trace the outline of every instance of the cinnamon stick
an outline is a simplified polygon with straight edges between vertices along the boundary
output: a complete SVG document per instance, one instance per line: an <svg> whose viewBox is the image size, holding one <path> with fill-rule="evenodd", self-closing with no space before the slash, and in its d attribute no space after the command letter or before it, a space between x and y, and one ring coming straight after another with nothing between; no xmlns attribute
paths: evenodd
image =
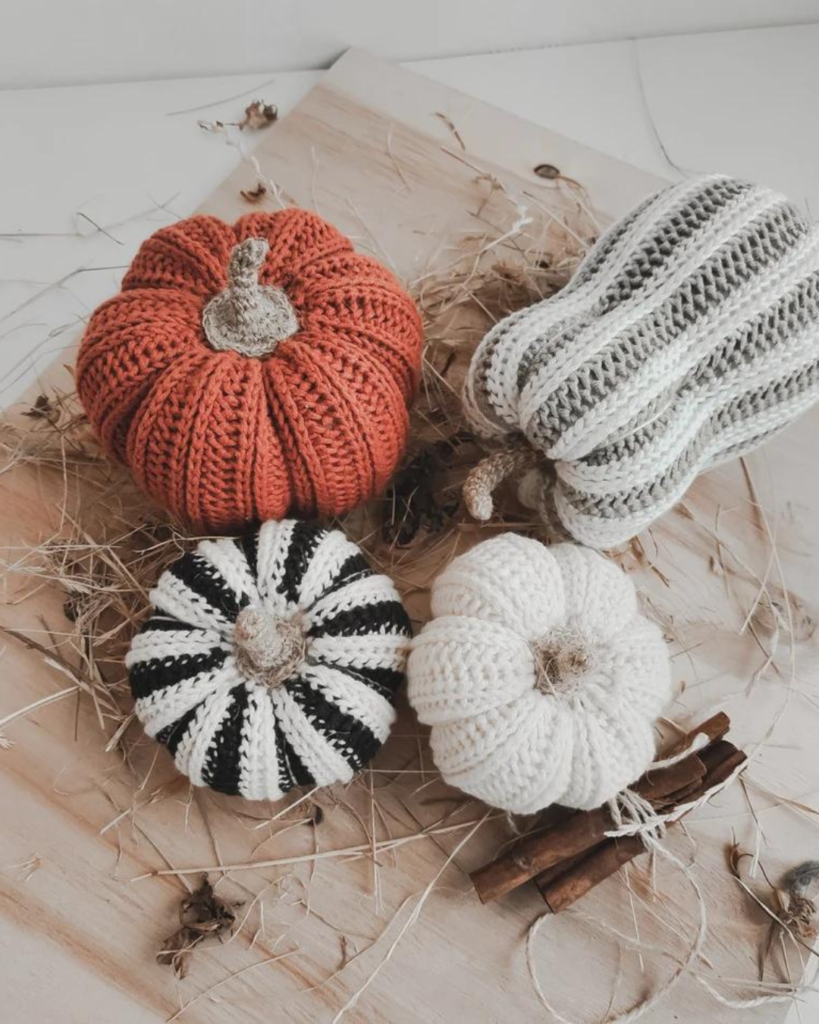
<svg viewBox="0 0 819 1024"><path fill-rule="evenodd" d="M570 863L555 865L550 874L542 873L535 880L546 904L554 914L567 908L601 882L612 875L621 867L647 850L640 836L626 836L608 839L582 857L576 858ZM747 760L746 755L729 742L723 741L713 744L708 750L709 767L697 793L682 792L676 796L673 806L689 801L694 801L727 779L736 768Z"/></svg>
<svg viewBox="0 0 819 1024"><path fill-rule="evenodd" d="M646 852L646 848L640 836L625 836L607 840L594 849L566 871L551 879L538 876L536 883L549 909L555 914L570 906L593 888L640 854Z"/></svg>
<svg viewBox="0 0 819 1024"><path fill-rule="evenodd" d="M702 780L706 773L706 766L702 759L696 754L692 754L673 765L647 772L635 784L633 788L640 796L654 803L659 801L667 796Z"/></svg>
<svg viewBox="0 0 819 1024"><path fill-rule="evenodd" d="M701 753L707 766L704 789L710 789L726 781L737 768L747 761L747 755L730 742L726 741L720 741L711 748L707 748Z"/></svg>
<svg viewBox="0 0 819 1024"><path fill-rule="evenodd" d="M555 865L585 852L600 843L614 824L607 806L590 811L576 812L549 829L526 838L505 854L472 874L471 879L482 902L491 902ZM635 784L635 790L653 803L658 803L671 794L702 780L707 769L697 755L691 755L674 765L648 773Z"/></svg>
<svg viewBox="0 0 819 1024"><path fill-rule="evenodd" d="M609 841L605 840L590 851L587 850L566 859L539 873L534 879L539 889L545 888L575 867L585 861L590 855Z"/></svg>
<svg viewBox="0 0 819 1024"><path fill-rule="evenodd" d="M498 898L533 878L541 872L569 858L589 850L603 839L606 831L612 828L612 819L607 808L603 807L586 812L572 814L562 824L525 839L513 849L496 860L471 874L471 879L481 901L485 903Z"/></svg>

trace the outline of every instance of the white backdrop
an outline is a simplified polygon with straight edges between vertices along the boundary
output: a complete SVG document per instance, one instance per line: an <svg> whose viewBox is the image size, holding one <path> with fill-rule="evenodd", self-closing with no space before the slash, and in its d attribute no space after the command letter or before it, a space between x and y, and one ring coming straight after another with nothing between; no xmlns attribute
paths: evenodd
<svg viewBox="0 0 819 1024"><path fill-rule="evenodd" d="M405 60L581 42L589 42L819 21L819 0L0 0L0 88L171 78L325 67L352 44L391 60Z"/></svg>

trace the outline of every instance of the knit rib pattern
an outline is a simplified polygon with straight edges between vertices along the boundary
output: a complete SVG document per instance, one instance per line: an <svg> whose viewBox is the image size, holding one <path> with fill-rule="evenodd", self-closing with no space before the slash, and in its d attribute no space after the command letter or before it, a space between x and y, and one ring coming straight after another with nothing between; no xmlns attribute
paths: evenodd
<svg viewBox="0 0 819 1024"><path fill-rule="evenodd" d="M466 415L478 433L500 439L520 435L553 466L554 482L544 466L526 476L519 493L549 521L557 519L570 536L592 547L609 548L628 541L678 502L698 474L751 450L810 407L819 395L819 232L791 202L773 191L723 175L688 180L658 192L603 234L561 294L505 318L486 335L473 357L465 390Z"/></svg>
<svg viewBox="0 0 819 1024"><path fill-rule="evenodd" d="M408 412L419 377L423 333L419 313L394 276L374 259L354 252L351 241L315 214L298 208L250 215L231 226L211 216L197 216L165 228L144 242L124 279L121 293L94 311L82 343L76 367L77 389L88 415L109 454L126 463L146 492L187 524L206 532L235 532L250 523L295 513L307 516L340 514L383 491L402 454L408 431ZM243 300L229 303L230 287L244 285ZM267 344L264 336L265 324L279 334ZM243 343L231 341L245 331Z"/></svg>
<svg viewBox="0 0 819 1024"><path fill-rule="evenodd" d="M412 643L408 666L408 696L421 722L430 726L433 760L447 782L491 805L516 813L532 813L554 804L587 809L603 805L642 775L655 757L655 723L671 696L670 659L660 628L640 614L633 583L616 564L589 548L570 543L547 547L537 540L507 533L481 543L450 562L432 586L432 618Z"/></svg>
<svg viewBox="0 0 819 1024"><path fill-rule="evenodd" d="M391 580L370 570L360 550L340 532L301 521L268 522L240 539L206 540L169 567L150 594L154 611L132 643L126 659L136 712L147 734L166 746L179 769L193 784L252 799L278 799L294 786L324 786L347 781L370 760L387 737L395 717L394 700L403 678L411 625Z"/></svg>

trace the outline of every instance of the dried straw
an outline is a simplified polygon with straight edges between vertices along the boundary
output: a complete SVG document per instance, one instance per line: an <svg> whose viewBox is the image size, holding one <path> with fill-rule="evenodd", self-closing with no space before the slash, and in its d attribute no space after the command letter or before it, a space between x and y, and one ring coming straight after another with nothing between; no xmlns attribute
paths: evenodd
<svg viewBox="0 0 819 1024"><path fill-rule="evenodd" d="M124 469L113 465L99 450L73 392L49 388L0 431L1 474L37 481L42 492L56 497L53 529L43 538L21 537L3 553L6 600L17 604L33 596L57 595L64 613L59 622L42 620L24 631L0 625L11 644L24 643L62 680L59 689L7 714L0 723L0 749L25 738L25 719L53 714L65 729L77 729L74 715L49 711L73 696L99 736L100 776L108 807L100 822L100 842L113 843L123 858L147 840L159 859L143 878L161 876L186 885L183 898L190 901L190 875L210 872L216 887L235 887L252 896L226 947L241 945L269 954L195 994L171 1019L242 974L275 963L296 978L306 969L297 945L285 954L274 953L306 920L335 935L342 960L334 965L325 945L312 954L308 991L333 988L340 1019L386 967L446 871L453 876L460 857L480 837L482 859L511 836L505 815L485 813L441 783L414 717L403 709L392 739L373 766L348 786L297 795L283 806L244 805L210 794L195 802L164 756L143 739L135 721L122 659L131 637L147 613L147 593L164 567L197 542L158 509L149 506ZM552 209L543 195L510 196L502 183L454 150L449 155L472 170L483 197L475 212L475 232L451 242L410 285L423 315L427 338L420 394L412 415L412 439L407 458L388 494L343 518L339 524L398 585L417 624L427 618L430 583L444 563L491 528L541 534L543 525L506 494L492 523L480 527L467 516L460 498L461 486L479 448L463 422L459 392L471 353L489 326L511 311L554 294L567 281L599 229L580 185L558 177L561 202ZM745 611L746 630L758 632L767 670L777 662L778 645L812 633L814 621L786 589L773 554L770 574L755 574L716 525L696 521L708 535L725 580L749 580L757 595ZM334 901L317 910L314 879L331 868L335 891L357 890L357 907L370 906L375 925L383 908L395 908L383 927L360 936L332 919L343 914ZM177 867L177 833L167 826L174 813L182 816L186 867ZM702 945L699 929L686 959L677 959L679 977L690 971ZM638 544L623 557L665 578ZM166 920L147 923L158 946L173 926L172 907ZM171 947L184 950L186 962L199 934ZM259 181L281 202L277 186L259 172ZM631 903L662 919L638 894ZM670 614L664 622L670 636L678 626ZM639 948L674 956L645 941ZM379 956L368 974L360 964ZM417 878L426 872L427 883L417 892ZM218 907L233 905L220 893ZM404 919L392 940L392 923ZM358 979L347 986L347 971Z"/></svg>

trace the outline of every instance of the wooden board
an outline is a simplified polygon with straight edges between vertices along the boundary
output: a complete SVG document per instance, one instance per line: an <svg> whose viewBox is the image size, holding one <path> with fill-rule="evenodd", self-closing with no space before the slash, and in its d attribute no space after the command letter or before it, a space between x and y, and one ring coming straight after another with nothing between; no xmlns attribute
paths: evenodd
<svg viewBox="0 0 819 1024"><path fill-rule="evenodd" d="M543 907L532 887L488 908L478 904L466 876L510 836L502 819L486 823L459 848L485 810L476 804L458 812L453 832L415 840L375 858L342 859L324 855L350 846L412 834L445 818L457 798L436 777L406 708L388 745L356 784L321 795L322 823L299 823L299 810L271 822L278 810L208 794L192 802L184 785L150 799L161 783L174 778L164 754L142 790L115 753L107 753L91 703L69 696L8 724L0 754L0 959L1 1019L165 1021L186 1005L181 1021L331 1021L362 987L345 1021L529 1020L543 1014L526 971L523 939ZM810 812L795 813L780 800L785 794L809 805L817 782L810 740L816 735L815 644L804 625L798 645L758 627L739 632L764 580L787 587L809 616L819 534L819 506L813 454L819 415L813 413L747 461L750 477L736 464L698 481L684 505L644 538L647 558L625 557L646 600L673 638L675 674L682 691L671 713L677 720L722 706L731 713L738 741L749 746L766 737L748 773L777 796L736 786L695 817L671 846L694 870L707 899L710 930L703 973L729 997L747 994L716 975L753 979L766 923L726 872L726 848L735 839L751 851L759 834L763 865L771 873L816 853ZM316 209L410 281L453 259L449 247L516 200L532 219L532 231L548 232L571 212L574 196L535 176L533 167L548 162L585 187L601 220L620 215L662 182L643 172L365 54L351 51L289 116L273 128L256 153L263 174L291 200ZM604 885L564 918L546 921L536 948L542 985L567 1018L593 1019L604 1014L616 984L615 1006L627 1007L670 977L673 961L647 952L642 959L605 931L604 924L634 935L635 909L641 938L681 957L695 933L697 914L692 889L680 871L660 861L654 896L643 865ZM315 860L229 872L218 891L247 904L248 926L230 944L202 948L181 984L154 959L163 938L174 930L182 883L173 874L131 881L166 864L186 868L301 857ZM0 478L3 544L14 550L57 529L60 491L56 481L19 471ZM67 687L70 681L9 639L3 653L0 719ZM2 622L43 638L43 618L56 633L67 628L61 595L44 589L20 604L12 578ZM647 1021L737 1019L689 976ZM229 220L248 210L239 191L257 184L258 170L244 164L202 207ZM780 1021L788 1008L785 1003L742 1013L743 1021ZM147 742L136 753L146 767L155 753ZM753 683L776 641L773 662ZM369 787L380 787L376 815Z"/></svg>

